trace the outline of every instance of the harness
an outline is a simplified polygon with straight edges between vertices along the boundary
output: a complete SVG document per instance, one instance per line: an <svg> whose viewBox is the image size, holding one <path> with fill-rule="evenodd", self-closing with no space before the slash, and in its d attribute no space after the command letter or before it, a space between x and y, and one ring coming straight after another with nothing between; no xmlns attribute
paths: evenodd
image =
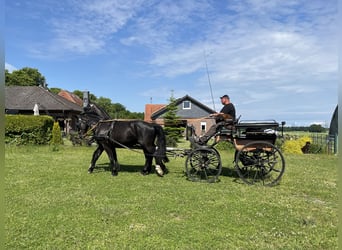
<svg viewBox="0 0 342 250"><path fill-rule="evenodd" d="M117 121L121 121L117 119L113 119L111 120L101 120L99 121L90 128L85 134L86 135L90 135L91 131L93 133L92 138L92 139L96 140L106 140L110 141L115 144L119 145L121 147L132 151L137 153L155 157L159 155L153 154L146 154L143 152L142 152L136 148L131 148L125 145L114 139L112 139L112 134L113 132ZM104 123L108 123L106 122L111 122L111 123L110 127L106 133L96 136L94 135L94 131L99 124ZM123 120L126 121L128 120Z"/></svg>

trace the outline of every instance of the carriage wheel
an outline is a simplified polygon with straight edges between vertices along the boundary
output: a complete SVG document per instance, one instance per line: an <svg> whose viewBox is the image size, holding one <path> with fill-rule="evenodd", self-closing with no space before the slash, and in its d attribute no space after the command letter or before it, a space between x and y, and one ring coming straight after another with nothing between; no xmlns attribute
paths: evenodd
<svg viewBox="0 0 342 250"><path fill-rule="evenodd" d="M250 184L258 184L266 186L273 186L277 184L280 180L285 170L285 161L283 156L279 149L272 144L268 142L260 141L257 141L246 144L240 151L237 152L235 160L235 168L239 176L245 183Z"/></svg>
<svg viewBox="0 0 342 250"><path fill-rule="evenodd" d="M217 181L219 175L220 175L222 168L221 161L219 153L215 149L211 148L197 148L189 153L185 163L186 167L186 172L188 180L195 181L200 181L213 182Z"/></svg>

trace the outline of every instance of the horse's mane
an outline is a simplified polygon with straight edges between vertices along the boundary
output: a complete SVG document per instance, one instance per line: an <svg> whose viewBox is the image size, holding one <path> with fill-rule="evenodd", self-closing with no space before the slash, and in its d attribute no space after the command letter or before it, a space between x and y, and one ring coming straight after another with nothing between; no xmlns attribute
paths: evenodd
<svg viewBox="0 0 342 250"><path fill-rule="evenodd" d="M91 103L89 106L84 108L84 112L83 113L89 116L96 117L100 120L107 120L111 119L111 118L107 112L102 108L96 104L95 103Z"/></svg>

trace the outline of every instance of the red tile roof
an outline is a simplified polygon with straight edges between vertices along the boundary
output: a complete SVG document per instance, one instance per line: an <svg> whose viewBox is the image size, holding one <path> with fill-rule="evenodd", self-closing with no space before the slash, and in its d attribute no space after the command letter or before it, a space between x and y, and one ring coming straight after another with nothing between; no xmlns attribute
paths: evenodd
<svg viewBox="0 0 342 250"><path fill-rule="evenodd" d="M146 104L145 106L144 121L151 122L152 122L152 121L151 117L153 113L165 107L166 106L168 105L164 104Z"/></svg>
<svg viewBox="0 0 342 250"><path fill-rule="evenodd" d="M83 100L76 95L70 92L65 90L61 90L58 94L60 96L80 106L83 106Z"/></svg>

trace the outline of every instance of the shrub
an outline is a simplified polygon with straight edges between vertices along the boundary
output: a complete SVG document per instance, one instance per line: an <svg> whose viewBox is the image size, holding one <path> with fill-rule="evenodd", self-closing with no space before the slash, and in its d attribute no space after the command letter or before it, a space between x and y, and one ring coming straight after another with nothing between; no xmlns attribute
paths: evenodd
<svg viewBox="0 0 342 250"><path fill-rule="evenodd" d="M312 143L312 139L310 137L304 136L302 137L297 138L299 139L285 140L285 141L282 147L283 152L288 153L299 154L303 154L302 149L303 145L304 147L307 141L308 142Z"/></svg>
<svg viewBox="0 0 342 250"><path fill-rule="evenodd" d="M231 143L227 141L220 141L215 148L219 150L224 150L235 151L234 145Z"/></svg>
<svg viewBox="0 0 342 250"><path fill-rule="evenodd" d="M314 154L321 153L327 153L327 148L319 144L315 144L314 143L310 144L309 154L310 153Z"/></svg>
<svg viewBox="0 0 342 250"><path fill-rule="evenodd" d="M52 140L51 138L50 144L56 148L59 146L57 145L62 145L63 143L63 141L61 133L60 127L58 122L54 122L52 130Z"/></svg>
<svg viewBox="0 0 342 250"><path fill-rule="evenodd" d="M310 142L312 145L312 141L313 142L311 137L305 136L303 136L299 138L298 141L301 146L302 144L301 148L302 147L308 142Z"/></svg>
<svg viewBox="0 0 342 250"><path fill-rule="evenodd" d="M33 144L48 144L51 137L51 130L54 122L52 117L48 116L43 116L21 115L5 115L5 143L10 143L18 145Z"/></svg>

